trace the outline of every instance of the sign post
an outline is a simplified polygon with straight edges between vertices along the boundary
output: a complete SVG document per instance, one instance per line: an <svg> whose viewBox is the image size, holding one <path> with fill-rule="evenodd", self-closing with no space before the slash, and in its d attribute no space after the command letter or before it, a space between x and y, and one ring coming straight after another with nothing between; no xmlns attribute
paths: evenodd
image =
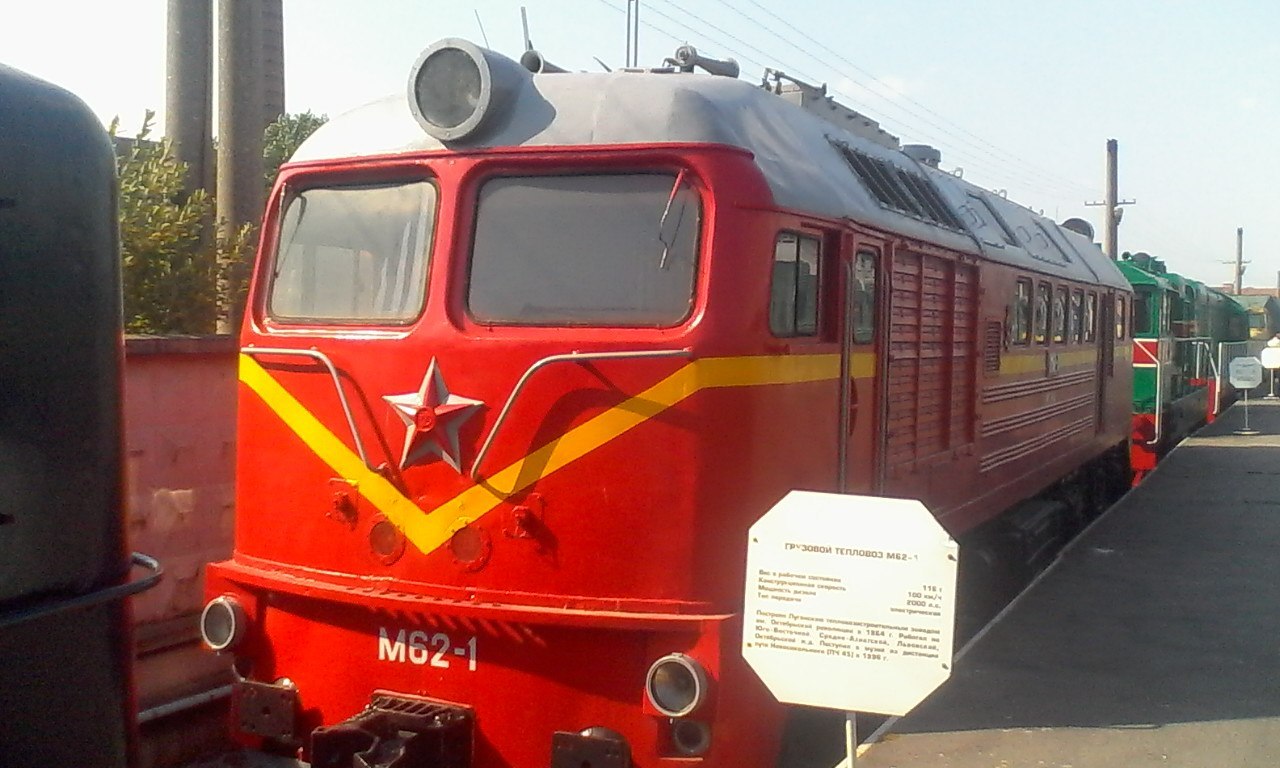
<svg viewBox="0 0 1280 768"><path fill-rule="evenodd" d="M1232 386L1244 390L1244 427L1234 433L1240 435L1255 435L1259 432L1250 428L1249 423L1248 396L1249 390L1261 385L1263 365L1257 357L1238 357L1231 360L1229 367L1229 380Z"/></svg>
<svg viewBox="0 0 1280 768"><path fill-rule="evenodd" d="M748 545L742 654L778 701L846 711L847 766L856 763L855 711L904 715L949 677L953 653L957 545L920 501L799 491L790 492L751 527Z"/></svg>
<svg viewBox="0 0 1280 768"><path fill-rule="evenodd" d="M1270 372L1270 383L1269 394L1263 399L1272 400L1280 399L1276 393L1276 370L1280 368L1280 338L1274 337L1267 342L1267 346L1261 351L1261 365Z"/></svg>

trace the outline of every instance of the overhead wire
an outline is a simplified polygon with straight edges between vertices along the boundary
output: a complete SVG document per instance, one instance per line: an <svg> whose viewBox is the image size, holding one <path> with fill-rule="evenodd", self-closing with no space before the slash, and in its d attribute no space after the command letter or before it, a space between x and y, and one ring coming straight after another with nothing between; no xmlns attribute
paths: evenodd
<svg viewBox="0 0 1280 768"><path fill-rule="evenodd" d="M698 28L655 7L652 0L646 5L647 17L656 15L685 31L735 54L742 63L760 67L786 70L789 74L811 82L822 80L810 73L794 67L770 53L730 32L719 25L667 0L655 0L689 17ZM972 175L982 174L984 166L994 164L1003 170L986 169L988 174L1007 183L1013 182L1032 190L1053 190L1052 194L1040 193L1052 198L1076 198L1079 193L1050 178L1037 174L1024 163L1010 160L982 149L973 147L971 142L960 141L961 146L944 144L949 154L957 158L970 169ZM846 105L860 110L869 116L875 111L843 90L834 88L830 91ZM639 23L677 43L687 42L690 38L654 24L645 17ZM771 31L770 33L808 56L826 69L839 73L838 69ZM760 55L769 63L763 64L735 49L735 45ZM720 0L716 0L758 26L757 20ZM916 114L915 116L947 135L946 128ZM621 15L626 11L606 0L597 0ZM929 136L929 131L920 131L916 126L906 125L911 131ZM988 155L992 162L984 162L975 152ZM849 79L874 96L880 94ZM909 109L893 104L899 110L913 114ZM718 33L724 39L718 39L707 31ZM1066 182L1074 186L1085 187Z"/></svg>
<svg viewBox="0 0 1280 768"><path fill-rule="evenodd" d="M648 6L650 13L656 13L671 22L708 39L712 39L706 30L713 30L739 45L761 54L771 61L774 68L781 67L803 80L812 81L819 79L806 72L792 67L786 62L733 34L714 23L668 0L657 0L687 16L705 29L696 29L684 22L660 11L652 6ZM1041 188L1046 186L1046 180L1037 178L1021 166L1004 160L997 156L991 156L994 161L1005 166L1000 178L1017 182L1028 187ZM859 109L870 117L873 110L840 89L830 89L845 104ZM947 149L965 161L972 160L974 165L982 166L982 161L965 149L955 150L950 145ZM824 62L811 56L829 70L839 71ZM1058 195L1075 195L1059 187ZM728 6L754 23L754 19ZM914 131L920 133L919 129L909 126Z"/></svg>
<svg viewBox="0 0 1280 768"><path fill-rule="evenodd" d="M946 124L953 130L969 138L974 144L982 146L1002 157L1010 158L1024 168L1048 180L1063 184L1087 194L1097 194L1095 189L1074 179L1040 168L1006 149L969 130L885 82L880 78L793 24L756 0L747 1L795 34L834 57L843 64L873 81L884 89L883 96L891 100L900 99L916 107ZM839 70L828 65L809 51L776 32L770 25L759 25L774 36L831 69ZM758 20L723 0L716 1L752 22L758 24ZM896 105L900 110L927 120L923 115L900 105ZM946 132L950 129L929 120L930 125ZM850 78L852 82L870 91L868 87Z"/></svg>
<svg viewBox="0 0 1280 768"><path fill-rule="evenodd" d="M836 58L850 68L867 77L890 92L891 99L849 77L851 82L869 93L886 98L894 108L917 117L954 138L948 129L922 117L902 105L893 102L892 98L899 98L936 117L962 134L972 137L973 141L955 140L971 147L974 141L997 153L993 159L1007 170L999 171L987 169L992 175L1019 176L1022 184L1033 189L1044 189L1046 180L1062 197L1073 198L1098 196L1097 191L1077 181L1041 170L1012 153L1005 151L980 136L965 129L934 110L903 93L829 47L802 32L789 22L754 0L749 0L752 4L786 27ZM728 32L719 25L678 7L666 0L659 0L686 14L698 24L704 25L705 29L695 29L688 24L654 7L651 0L647 10L701 40L708 40L732 53L743 63L764 68L773 67L785 69L799 78L811 81L820 80L809 73L792 68L772 55ZM723 0L716 0L758 26L764 26L775 37L803 53L825 69L840 74L840 68L830 66L827 62L789 40ZM689 42L689 36L672 31L647 19L642 19L640 24L677 44ZM715 31L744 48L758 53L769 61L767 65L745 56L720 40L714 40L707 33L707 29ZM976 167L984 165L975 155L947 144L947 152L966 161L973 160ZM849 105L870 111L859 100L838 89L831 90ZM625 15L625 11L607 0L597 0L616 12ZM1029 180L1021 171L1029 171L1041 178ZM1054 207L1069 200L1052 202Z"/></svg>
<svg viewBox="0 0 1280 768"><path fill-rule="evenodd" d="M667 37L677 45L687 43L690 38L686 35L677 34L656 25L646 19L641 19L640 24ZM676 19L651 6L646 6L646 13L653 13L685 28L685 32L696 31L689 28ZM766 66L750 58L739 56L740 61L762 68ZM601 3L619 13L626 13L608 0L597 0Z"/></svg>

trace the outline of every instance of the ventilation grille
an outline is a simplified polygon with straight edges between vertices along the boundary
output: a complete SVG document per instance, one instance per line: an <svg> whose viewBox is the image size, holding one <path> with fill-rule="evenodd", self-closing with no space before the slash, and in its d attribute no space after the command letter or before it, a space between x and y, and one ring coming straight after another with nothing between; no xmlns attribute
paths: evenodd
<svg viewBox="0 0 1280 768"><path fill-rule="evenodd" d="M999 373L1003 343L1004 327L1002 321L987 321L984 337L983 367L985 372L992 373Z"/></svg>
<svg viewBox="0 0 1280 768"><path fill-rule="evenodd" d="M964 228L958 217L937 191L930 180L922 175L902 169L842 144L835 144L838 150L861 181L882 206L944 227L963 232Z"/></svg>

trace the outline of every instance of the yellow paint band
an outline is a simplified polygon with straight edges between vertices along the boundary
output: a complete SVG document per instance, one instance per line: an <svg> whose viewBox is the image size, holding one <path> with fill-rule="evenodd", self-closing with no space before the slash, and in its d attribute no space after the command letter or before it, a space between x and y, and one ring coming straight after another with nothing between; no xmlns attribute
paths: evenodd
<svg viewBox="0 0 1280 768"><path fill-rule="evenodd" d="M1012 375L1036 372L1044 373L1046 362L1046 349L1042 347L1031 353L1023 352L1002 356L999 373L1002 375ZM1063 369L1090 364L1096 364L1099 352L1095 349L1085 349L1077 351L1053 353L1048 354L1056 354L1059 368Z"/></svg>
<svg viewBox="0 0 1280 768"><path fill-rule="evenodd" d="M442 545L460 527L492 510L505 499L704 389L788 384L838 379L840 359L838 354L711 358L691 362L639 394L572 429L427 513L405 497L384 477L369 469L362 460L272 377L251 356L240 355L240 377L320 459L357 488L360 494L397 526L418 549L427 553ZM865 378L874 375L874 355L862 352L851 359L851 378Z"/></svg>

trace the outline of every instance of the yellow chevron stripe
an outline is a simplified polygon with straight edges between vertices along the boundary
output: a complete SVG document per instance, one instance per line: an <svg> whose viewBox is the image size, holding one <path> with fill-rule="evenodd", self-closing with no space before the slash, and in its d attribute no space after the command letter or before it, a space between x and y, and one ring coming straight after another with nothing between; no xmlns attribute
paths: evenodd
<svg viewBox="0 0 1280 768"><path fill-rule="evenodd" d="M314 453L340 476L346 479L376 508L414 543L436 541L442 543L460 526L452 526L453 520L441 515L424 515L419 507L405 497L384 477L369 469L354 451L350 449L257 363L252 357L241 354L239 369L240 380L256 393L303 441Z"/></svg>
<svg viewBox="0 0 1280 768"><path fill-rule="evenodd" d="M240 379L291 428L320 459L355 486L361 495L405 533L406 538L425 554L439 547L457 530L495 508L502 501L703 389L776 385L832 380L839 377L839 354L711 358L690 362L643 392L572 429L429 512L422 510L379 474L372 471L337 437L250 356L240 355ZM875 362L873 354L858 354L853 357L851 374L855 379L873 376Z"/></svg>

